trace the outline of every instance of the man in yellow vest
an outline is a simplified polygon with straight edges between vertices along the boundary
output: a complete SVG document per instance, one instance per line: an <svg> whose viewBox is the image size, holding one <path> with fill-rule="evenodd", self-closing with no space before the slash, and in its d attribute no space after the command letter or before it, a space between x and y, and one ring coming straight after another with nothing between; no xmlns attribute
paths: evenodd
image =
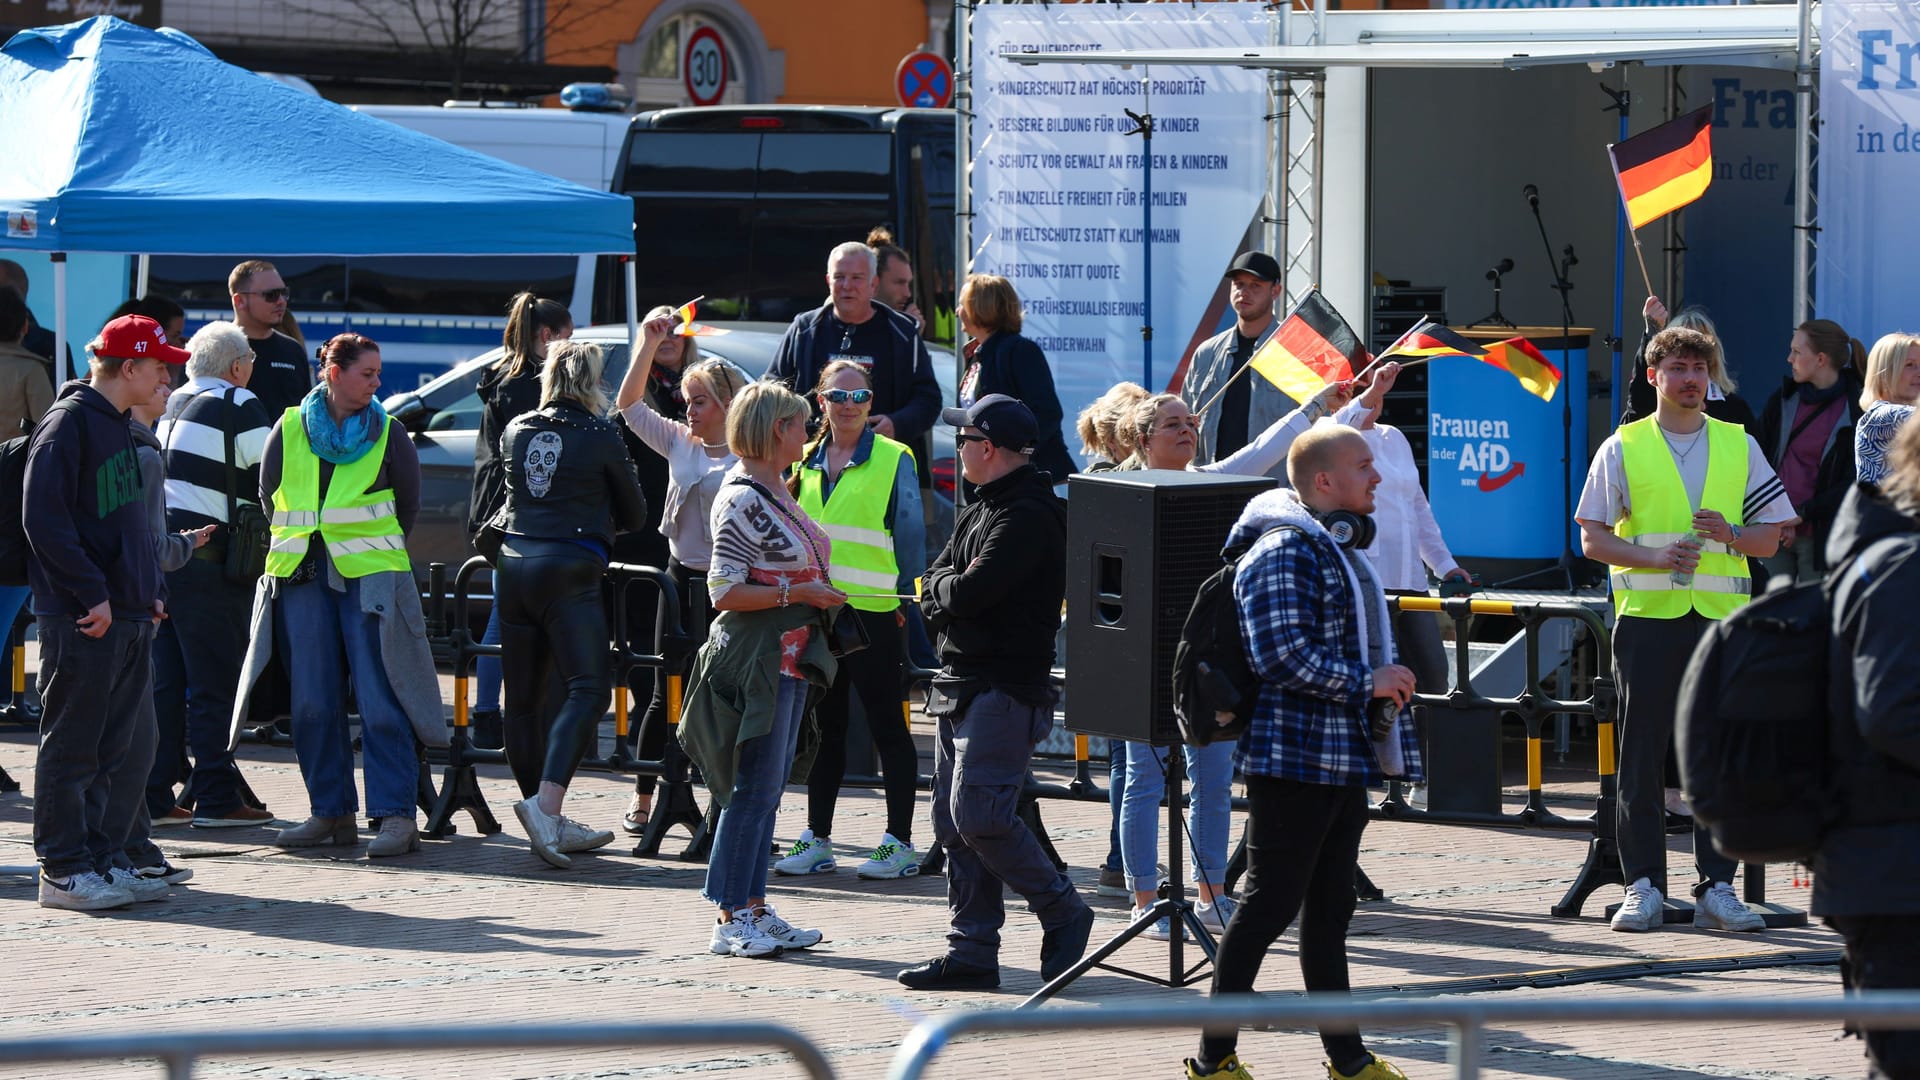
<svg viewBox="0 0 1920 1080"><path fill-rule="evenodd" d="M1626 889L1611 929L1634 932L1659 928L1665 917L1666 862L1663 772L1683 669L1710 621L1725 618L1752 595L1746 557L1764 557L1776 551L1781 525L1798 519L1783 487L1752 438L1740 426L1711 419L1704 412L1714 340L1698 331L1672 327L1656 335L1647 345L1648 379L1658 395L1655 415L1620 427L1596 452L1575 514L1587 557L1608 563L1616 613L1612 642L1614 674L1620 700L1617 837ZM1694 845L1698 879L1693 888L1695 927L1743 931L1763 930L1764 920L1740 901L1730 885L1736 863L1715 850L1706 829L1695 826Z"/></svg>

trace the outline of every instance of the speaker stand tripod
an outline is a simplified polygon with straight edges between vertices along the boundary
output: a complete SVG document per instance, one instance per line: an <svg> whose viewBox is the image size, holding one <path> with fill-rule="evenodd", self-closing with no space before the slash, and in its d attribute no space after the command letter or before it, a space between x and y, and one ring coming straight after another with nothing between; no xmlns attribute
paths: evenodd
<svg viewBox="0 0 1920 1080"><path fill-rule="evenodd" d="M1036 1006L1050 998L1095 967L1157 985L1178 988L1192 985L1204 977L1200 973L1212 965L1216 952L1216 942L1185 895L1184 870L1184 754L1178 745L1168 748L1165 795L1168 842L1168 878L1161 886L1159 898L1127 927L1021 1003L1020 1008ZM1168 918L1170 930L1168 972L1165 978L1105 963L1108 957L1156 924L1161 917ZM1190 968L1185 963L1184 940L1189 932L1204 956Z"/></svg>

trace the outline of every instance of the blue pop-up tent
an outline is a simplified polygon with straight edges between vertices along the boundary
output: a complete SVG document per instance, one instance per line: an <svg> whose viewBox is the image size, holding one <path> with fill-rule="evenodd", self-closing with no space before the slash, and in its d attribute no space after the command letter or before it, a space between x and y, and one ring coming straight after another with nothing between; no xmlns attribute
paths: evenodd
<svg viewBox="0 0 1920 1080"><path fill-rule="evenodd" d="M21 31L0 50L0 169L0 209L7 222L0 249L54 253L56 333L65 336L65 253L321 255L632 255L632 200L570 183L371 118L223 62L185 34L98 17L71 24Z"/></svg>

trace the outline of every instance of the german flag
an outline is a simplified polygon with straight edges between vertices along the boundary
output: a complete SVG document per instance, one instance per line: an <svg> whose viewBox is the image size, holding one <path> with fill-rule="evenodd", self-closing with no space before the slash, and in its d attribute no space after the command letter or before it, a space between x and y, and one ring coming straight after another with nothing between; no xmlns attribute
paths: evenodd
<svg viewBox="0 0 1920 1080"><path fill-rule="evenodd" d="M1355 365L1364 365L1369 358L1356 334L1316 289L1310 292L1250 359L1249 365L1293 400L1303 403L1332 382L1354 378Z"/></svg>
<svg viewBox="0 0 1920 1080"><path fill-rule="evenodd" d="M1713 171L1710 134L1712 106L1707 106L1658 126L1629 140L1607 147L1631 228L1637 229L1700 198L1709 186Z"/></svg>
<svg viewBox="0 0 1920 1080"><path fill-rule="evenodd" d="M696 307L699 301L706 298L702 296L679 307L675 312L675 316L680 320L681 324L676 333L681 336L696 336L699 332L695 325Z"/></svg>
<svg viewBox="0 0 1920 1080"><path fill-rule="evenodd" d="M1525 389L1546 401L1551 401L1562 379L1562 372L1526 339L1518 337L1488 344L1480 358L1483 362L1511 373Z"/></svg>
<svg viewBox="0 0 1920 1080"><path fill-rule="evenodd" d="M1380 355L1381 361L1402 357L1426 360L1448 357L1483 358L1487 351L1442 325L1425 322L1404 336Z"/></svg>

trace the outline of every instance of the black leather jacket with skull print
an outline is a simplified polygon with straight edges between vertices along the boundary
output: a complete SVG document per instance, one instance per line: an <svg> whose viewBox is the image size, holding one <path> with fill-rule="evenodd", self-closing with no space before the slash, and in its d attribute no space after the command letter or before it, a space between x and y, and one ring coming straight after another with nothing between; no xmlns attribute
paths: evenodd
<svg viewBox="0 0 1920 1080"><path fill-rule="evenodd" d="M512 420L502 435L501 450L506 476L506 499L499 522L508 534L543 540L594 540L610 551L616 533L635 532L646 525L646 501L618 428L612 420L596 416L575 401L564 399Z"/></svg>

